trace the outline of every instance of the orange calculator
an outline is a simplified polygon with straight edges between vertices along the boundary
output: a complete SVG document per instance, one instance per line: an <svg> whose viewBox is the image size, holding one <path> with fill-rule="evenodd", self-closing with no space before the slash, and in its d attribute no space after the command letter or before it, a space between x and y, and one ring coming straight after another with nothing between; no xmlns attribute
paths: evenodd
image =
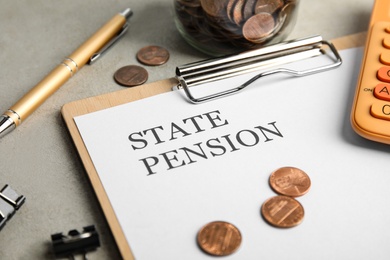
<svg viewBox="0 0 390 260"><path fill-rule="evenodd" d="M359 79L357 86L351 114L351 118L353 129L359 134L365 138L379 142L390 144L390 0L376 0L374 5L368 30L367 39Z"/></svg>

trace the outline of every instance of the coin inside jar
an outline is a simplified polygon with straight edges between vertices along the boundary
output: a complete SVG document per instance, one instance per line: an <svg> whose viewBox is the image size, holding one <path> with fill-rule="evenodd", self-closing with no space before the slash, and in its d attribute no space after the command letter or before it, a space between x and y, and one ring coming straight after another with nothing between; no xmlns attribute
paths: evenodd
<svg viewBox="0 0 390 260"><path fill-rule="evenodd" d="M256 48L266 44L283 40L286 36L291 31L296 19L296 11L299 0L175 0L175 22L179 31L187 42L200 50L213 55L234 53L248 49Z"/></svg>
<svg viewBox="0 0 390 260"><path fill-rule="evenodd" d="M292 197L298 197L303 195L307 193L311 186L311 181L309 177L305 172L300 169L293 167L282 167L273 172L270 176L269 181L271 187L276 193Z"/></svg>
<svg viewBox="0 0 390 260"><path fill-rule="evenodd" d="M278 195L269 199L265 202L263 204L261 208L261 213L264 219L270 224L276 227L285 228L293 227L299 225L303 220L304 214L304 210L301 204L296 200L290 197Z"/></svg>
<svg viewBox="0 0 390 260"><path fill-rule="evenodd" d="M166 49L159 46L146 46L138 51L137 53L137 57L138 61L145 65L156 66L164 64L168 61L169 57L169 53Z"/></svg>
<svg viewBox="0 0 390 260"><path fill-rule="evenodd" d="M211 255L218 256L226 256L231 254L236 251L239 247L241 243L242 239L240 231L235 226L230 223L222 221L215 221L208 224L202 227L198 233L197 238L198 244L203 251Z"/></svg>
<svg viewBox="0 0 390 260"><path fill-rule="evenodd" d="M255 7L255 14L263 12L270 13L270 14L273 13L280 8L282 8L284 4L283 0L257 0Z"/></svg>
<svg viewBox="0 0 390 260"><path fill-rule="evenodd" d="M256 43L259 43L263 41L271 34L275 27L275 22L273 16L270 14L265 12L261 12L253 16L246 21L243 27L243 35L248 41Z"/></svg>
<svg viewBox="0 0 390 260"><path fill-rule="evenodd" d="M129 65L121 68L116 71L114 75L114 78L117 83L123 86L131 87L140 85L146 82L148 78L148 72L143 68L139 66L133 65Z"/></svg>
<svg viewBox="0 0 390 260"><path fill-rule="evenodd" d="M200 0L200 4L204 11L208 14L213 17L218 17L223 13L226 6L226 0Z"/></svg>

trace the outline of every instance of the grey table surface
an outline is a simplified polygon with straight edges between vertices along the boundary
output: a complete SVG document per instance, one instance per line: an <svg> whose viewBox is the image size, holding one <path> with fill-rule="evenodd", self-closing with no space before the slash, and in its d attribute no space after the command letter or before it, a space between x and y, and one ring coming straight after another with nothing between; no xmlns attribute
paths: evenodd
<svg viewBox="0 0 390 260"><path fill-rule="evenodd" d="M103 24L115 14L129 7L133 9L134 14L130 21L130 29L123 39L99 61L91 66L86 66L80 71L41 106L17 129L0 140L0 188L8 184L20 194L26 196L26 202L0 232L0 259L55 259L51 249L50 235L94 224L99 232L102 245L98 250L89 254L90 259L121 259L120 255L72 140L60 114L61 107L68 102L123 89L113 79L114 72L122 66L132 64L139 65L134 54L141 48L147 45L159 45L168 49L171 55L168 63L158 67L147 67L149 74L148 83L174 76L175 66L203 59L208 56L192 48L181 38L173 22L173 0L143 0L123 1L83 0L51 1L37 0L33 1L25 0L12 1L0 0L0 113L6 110ZM366 30L370 16L373 0L325 0L321 1L301 0L296 24L288 39L294 39L319 34L325 39L332 39Z"/></svg>

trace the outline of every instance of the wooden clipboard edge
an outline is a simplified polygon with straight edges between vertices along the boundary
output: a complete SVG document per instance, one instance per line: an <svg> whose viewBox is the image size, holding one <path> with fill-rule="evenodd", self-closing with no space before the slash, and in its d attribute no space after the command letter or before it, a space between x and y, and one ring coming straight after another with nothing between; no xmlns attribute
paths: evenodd
<svg viewBox="0 0 390 260"><path fill-rule="evenodd" d="M94 190L105 216L115 240L123 259L133 260L134 257L131 251L130 246L126 239L113 209L95 168L84 143L74 120L75 117L133 101L159 94L170 91L177 83L177 79L171 78L140 86L136 88L131 88L84 99L68 103L62 107L61 112L64 120L75 145Z"/></svg>
<svg viewBox="0 0 390 260"><path fill-rule="evenodd" d="M364 46L366 40L367 32L361 32L359 33L358 33L342 37L335 39L331 41L335 47L339 50L341 50L351 48L360 47Z"/></svg>
<svg viewBox="0 0 390 260"><path fill-rule="evenodd" d="M115 106L152 96L170 91L173 86L177 85L177 81L174 77L136 87L122 90L101 95L80 100L65 104L62 108L61 112L85 168L88 176L93 187L115 240L123 259L133 260L134 258L127 240L117 218L95 168L80 134L74 120L74 117L90 113ZM335 39L331 41L335 46L339 50L350 48L363 46L366 39L366 32L363 32Z"/></svg>

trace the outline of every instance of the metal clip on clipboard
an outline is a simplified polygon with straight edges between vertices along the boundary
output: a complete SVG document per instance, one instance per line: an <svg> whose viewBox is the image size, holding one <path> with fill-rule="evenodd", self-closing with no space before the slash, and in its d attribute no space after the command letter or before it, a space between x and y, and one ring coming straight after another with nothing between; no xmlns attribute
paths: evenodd
<svg viewBox="0 0 390 260"><path fill-rule="evenodd" d="M237 93L244 89L255 81L266 76L278 73L286 73L295 76L304 76L332 69L341 65L342 60L337 50L332 43L322 40L321 35L307 38L281 43L234 55L187 64L176 68L176 77L179 82L178 89L183 89L188 99L192 103L197 104ZM283 68L277 68L262 72L237 87L206 96L196 98L191 94L190 87L239 75L251 72L268 67L313 57L328 53L324 47L328 45L328 49L333 53L335 59L333 63L301 71Z"/></svg>

